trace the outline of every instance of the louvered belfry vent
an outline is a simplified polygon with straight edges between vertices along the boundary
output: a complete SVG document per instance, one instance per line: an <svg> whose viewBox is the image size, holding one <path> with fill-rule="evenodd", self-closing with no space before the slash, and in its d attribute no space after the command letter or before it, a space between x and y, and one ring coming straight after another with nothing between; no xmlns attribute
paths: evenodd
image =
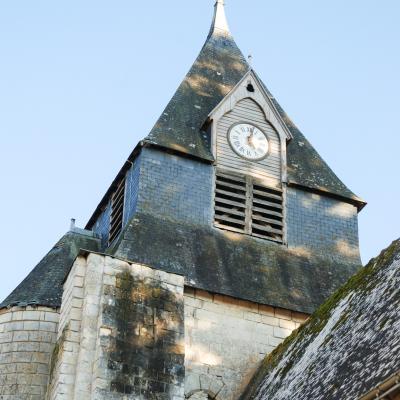
<svg viewBox="0 0 400 400"><path fill-rule="evenodd" d="M242 177L231 175L227 175L219 172L216 176L215 201L215 221L216 225L229 228L236 231L245 232L246 214L246 180Z"/></svg>
<svg viewBox="0 0 400 400"><path fill-rule="evenodd" d="M253 235L261 237L278 242L282 243L283 239L283 202L282 191L277 189L263 186L253 183L252 190L252 202L251 229Z"/></svg>
<svg viewBox="0 0 400 400"><path fill-rule="evenodd" d="M217 171L216 177L214 221L216 226L220 228L248 234L283 244L284 229L283 206L283 195L282 190L265 186L261 184L251 176L242 176L224 172Z"/></svg>
<svg viewBox="0 0 400 400"><path fill-rule="evenodd" d="M122 230L123 218L124 199L125 187L125 179L122 179L112 197L111 204L111 215L110 222L109 241L109 245L113 242Z"/></svg>

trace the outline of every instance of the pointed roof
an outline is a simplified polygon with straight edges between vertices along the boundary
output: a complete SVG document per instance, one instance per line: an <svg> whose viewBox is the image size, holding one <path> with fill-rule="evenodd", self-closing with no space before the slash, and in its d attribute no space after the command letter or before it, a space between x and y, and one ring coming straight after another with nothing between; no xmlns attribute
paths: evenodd
<svg viewBox="0 0 400 400"><path fill-rule="evenodd" d="M211 149L209 133L203 130L209 114L238 83L248 71L250 67L234 40L229 30L225 15L224 0L218 0L215 4L214 17L208 37L196 60L144 142L183 153L210 162L214 161ZM364 201L357 196L339 179L287 115L274 97L263 83L262 84L294 138L287 143L288 183L310 189L331 194L354 204L360 209L365 205Z"/></svg>
<svg viewBox="0 0 400 400"><path fill-rule="evenodd" d="M32 270L28 275L0 305L0 309L6 307L17 305L19 306L36 305L48 306L56 308L61 306L62 286L64 279L69 271L80 249L84 249L94 251L100 251L100 240L95 238L91 235L70 231L64 235Z"/></svg>
<svg viewBox="0 0 400 400"><path fill-rule="evenodd" d="M245 58L234 41L229 31L225 16L223 1L216 1L213 22L209 34L205 43L193 65L148 136L143 140L146 142L185 153L204 160L213 161L213 156L210 149L209 135L201 130L207 119L209 113L232 89L240 80L247 71L249 67Z"/></svg>

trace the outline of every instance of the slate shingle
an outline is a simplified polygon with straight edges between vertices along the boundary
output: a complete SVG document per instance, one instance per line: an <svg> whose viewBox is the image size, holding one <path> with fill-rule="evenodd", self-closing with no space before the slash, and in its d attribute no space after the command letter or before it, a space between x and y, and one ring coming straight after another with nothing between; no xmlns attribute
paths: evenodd
<svg viewBox="0 0 400 400"><path fill-rule="evenodd" d="M19 305L23 306L30 305L39 305L57 308L61 306L62 288L62 284L65 277L68 273L80 249L95 251L100 251L100 241L92 237L72 232L68 232L63 236L26 277L0 305L0 309L8 306Z"/></svg>

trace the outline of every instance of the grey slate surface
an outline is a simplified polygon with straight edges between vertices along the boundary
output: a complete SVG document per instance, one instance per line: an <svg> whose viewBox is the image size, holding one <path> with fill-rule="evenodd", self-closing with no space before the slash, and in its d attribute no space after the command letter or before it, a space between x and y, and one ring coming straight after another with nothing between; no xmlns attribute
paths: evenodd
<svg viewBox="0 0 400 400"><path fill-rule="evenodd" d="M130 222L113 248L108 250L113 255L136 262L143 263L168 272L178 273L185 276L185 284L198 288L243 299L302 312L310 313L326 299L329 295L346 281L361 265L343 258L334 259L311 251L306 255L268 241L251 238L245 235L224 231L211 227L179 223L175 221L158 218L148 214L137 214Z"/></svg>
<svg viewBox="0 0 400 400"><path fill-rule="evenodd" d="M151 131L145 139L147 143L155 144L210 161L214 160L210 148L209 135L200 131L206 121L209 113L229 92L239 81L249 69L247 62L231 36L213 32L209 36L195 62Z"/></svg>
<svg viewBox="0 0 400 400"><path fill-rule="evenodd" d="M266 359L241 400L272 400L295 399L330 400L357 399L400 371L400 240L397 240L364 268L320 307L307 323L291 336Z"/></svg>
<svg viewBox="0 0 400 400"><path fill-rule="evenodd" d="M262 83L266 91L292 135L293 139L287 144L287 150L288 184L295 184L309 188L315 189L337 195L354 201L354 202L360 209L366 204L365 201L353 193L336 175L326 163L285 112L276 99L269 91L267 87Z"/></svg>
<svg viewBox="0 0 400 400"><path fill-rule="evenodd" d="M0 308L15 305L40 305L52 307L59 307L61 304L62 290L62 283L80 249L84 249L94 251L100 251L100 240L74 232L68 232L63 236L29 274L5 300L0 304Z"/></svg>
<svg viewBox="0 0 400 400"><path fill-rule="evenodd" d="M144 142L171 149L209 161L214 161L211 151L209 135L201 130L209 114L235 86L250 68L248 64L231 35L215 31L210 33L199 55L188 73ZM320 190L352 200L361 208L365 203L343 184L286 114L277 101L263 84L293 136L287 148L288 178L290 182L312 189Z"/></svg>

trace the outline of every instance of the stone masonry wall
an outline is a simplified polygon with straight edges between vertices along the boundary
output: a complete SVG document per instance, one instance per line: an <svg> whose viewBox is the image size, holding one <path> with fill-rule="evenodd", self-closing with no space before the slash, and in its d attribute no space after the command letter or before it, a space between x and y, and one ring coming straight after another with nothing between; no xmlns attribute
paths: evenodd
<svg viewBox="0 0 400 400"><path fill-rule="evenodd" d="M353 205L331 198L289 187L287 190L287 216L286 221L288 246L301 248L307 251L325 251L333 256L351 258L356 262L360 263L360 259L358 237L358 230L357 209Z"/></svg>
<svg viewBox="0 0 400 400"><path fill-rule="evenodd" d="M48 396L48 400L94 400L165 399L184 400L184 334L183 277L155 270L142 265L128 263L112 257L90 253L77 258L65 283L57 345L52 358L52 379Z"/></svg>
<svg viewBox="0 0 400 400"><path fill-rule="evenodd" d="M0 400L44 400L49 377L50 359L56 339L56 334L59 317L58 311L47 307L38 307L26 306L0 310Z"/></svg>
<svg viewBox="0 0 400 400"><path fill-rule="evenodd" d="M206 393L213 399L224 400L236 400L254 373L262 359L287 337L291 332L307 319L308 315L240 300L185 287L185 397L203 398Z"/></svg>

